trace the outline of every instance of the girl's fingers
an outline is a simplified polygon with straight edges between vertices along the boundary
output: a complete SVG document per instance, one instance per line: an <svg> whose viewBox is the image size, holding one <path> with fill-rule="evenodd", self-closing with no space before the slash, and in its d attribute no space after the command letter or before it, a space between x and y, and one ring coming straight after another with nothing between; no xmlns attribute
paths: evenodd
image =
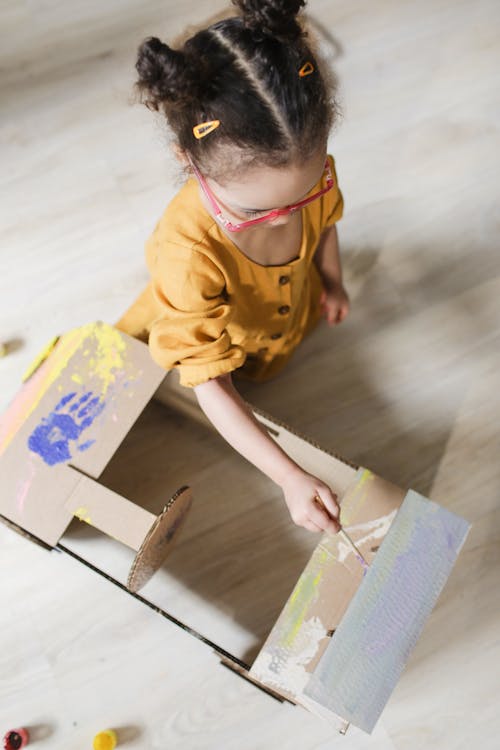
<svg viewBox="0 0 500 750"><path fill-rule="evenodd" d="M318 532L322 533L323 529L318 526L313 522L311 520L307 520L302 523L302 526L306 529L310 531L318 533Z"/></svg>
<svg viewBox="0 0 500 750"><path fill-rule="evenodd" d="M345 318L347 316L348 310L349 309L348 305L342 305L338 310L335 321L337 324L342 322Z"/></svg>
<svg viewBox="0 0 500 750"><path fill-rule="evenodd" d="M337 496L332 493L329 487L320 487L317 491L317 495L315 500L319 505L324 507L329 514L338 520L340 514L339 507L337 501Z"/></svg>
<svg viewBox="0 0 500 750"><path fill-rule="evenodd" d="M325 531L329 531L335 534L339 529L338 521L330 516L323 506L322 508L314 501L309 509L309 521L311 521Z"/></svg>

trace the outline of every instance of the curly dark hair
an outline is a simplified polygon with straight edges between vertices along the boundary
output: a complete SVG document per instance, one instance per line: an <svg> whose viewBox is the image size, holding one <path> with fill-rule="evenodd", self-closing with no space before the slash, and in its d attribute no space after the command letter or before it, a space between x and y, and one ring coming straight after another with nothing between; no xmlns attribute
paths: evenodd
<svg viewBox="0 0 500 750"><path fill-rule="evenodd" d="M164 114L182 152L187 153L205 174L215 179L227 178L243 165L281 166L293 163L301 164L325 144L339 109L334 99L334 79L324 75L307 39L308 34L297 17L306 0L231 0L239 9L240 15L219 21L189 37L180 49L173 49L156 37L148 37L140 44L136 66L139 78L134 85L140 101L150 109ZM204 138L196 139L192 128L200 122L219 120L220 126ZM315 69L310 75L299 76L299 72L308 61Z"/></svg>

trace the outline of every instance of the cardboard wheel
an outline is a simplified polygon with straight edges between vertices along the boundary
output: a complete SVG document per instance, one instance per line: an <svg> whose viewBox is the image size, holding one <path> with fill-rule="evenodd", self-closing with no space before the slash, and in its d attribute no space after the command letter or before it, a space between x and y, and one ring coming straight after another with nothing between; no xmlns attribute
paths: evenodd
<svg viewBox="0 0 500 750"><path fill-rule="evenodd" d="M184 522L192 501L192 493L190 487L181 487L172 497L151 527L136 555L130 570L127 581L127 586L129 590L135 593L145 585L162 564L170 552L178 535L179 530Z"/></svg>

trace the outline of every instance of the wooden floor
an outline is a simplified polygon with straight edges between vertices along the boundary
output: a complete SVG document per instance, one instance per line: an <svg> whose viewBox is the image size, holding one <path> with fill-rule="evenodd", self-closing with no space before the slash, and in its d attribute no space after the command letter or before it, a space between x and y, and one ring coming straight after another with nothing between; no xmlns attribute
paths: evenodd
<svg viewBox="0 0 500 750"><path fill-rule="evenodd" d="M37 547L0 525L0 733L18 725L31 727L41 749L90 748L93 734L110 726L118 729L121 744L132 750L262 750L325 750L333 747L399 750L499 748L500 497L500 283L498 183L500 168L500 93L499 4L494 0L424 0L418 2L309 0L309 16L340 79L343 120L330 139L347 208L338 228L352 312L338 330L322 324L303 345L284 374L266 385L245 385L245 397L330 449L405 487L411 487L472 521L473 526L459 560L372 738L352 728L344 738L302 708L277 702L220 665L209 647L69 556ZM145 283L144 242L181 182L164 131L147 109L129 105L137 45L149 34L171 41L187 24L198 23L226 6L220 1L41 2L0 4L2 191L0 335L9 352L0 362L0 406L2 411L18 389L22 372L52 335L93 320L116 321ZM148 406L104 474L103 482L150 508L160 504L171 483L189 481L195 491L195 504L174 554L157 576L165 594L165 609L246 662L252 661L318 538L293 524L278 490L216 435L155 402ZM75 520L63 539L68 545L93 544L102 556L113 553L94 532Z"/></svg>

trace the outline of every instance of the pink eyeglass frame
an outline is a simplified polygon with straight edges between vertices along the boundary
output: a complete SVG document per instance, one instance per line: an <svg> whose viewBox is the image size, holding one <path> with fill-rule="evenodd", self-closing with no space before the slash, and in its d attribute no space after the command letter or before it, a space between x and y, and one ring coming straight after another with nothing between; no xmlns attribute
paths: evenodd
<svg viewBox="0 0 500 750"><path fill-rule="evenodd" d="M261 217L234 224L231 221L224 217L215 197L211 191L205 179L194 164L189 156L188 157L194 172L204 193L209 201L215 214L215 218L230 232L237 232L252 226L266 222L278 217L287 215L301 209L306 205L317 199L333 188L334 182L328 158L326 160L323 174L327 179L327 186L314 194L298 202L281 209L276 209L268 213Z"/></svg>

